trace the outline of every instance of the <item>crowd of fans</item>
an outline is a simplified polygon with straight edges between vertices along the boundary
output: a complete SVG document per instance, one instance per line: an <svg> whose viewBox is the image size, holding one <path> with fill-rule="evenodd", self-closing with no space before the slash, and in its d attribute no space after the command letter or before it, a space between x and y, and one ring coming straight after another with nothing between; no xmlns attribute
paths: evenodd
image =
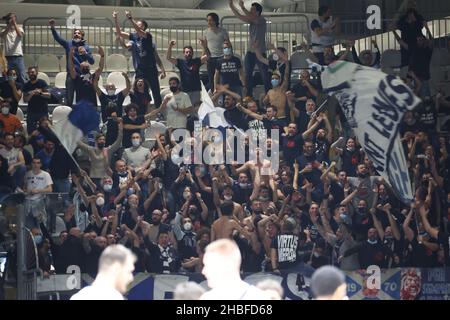
<svg viewBox="0 0 450 320"><path fill-rule="evenodd" d="M0 86L1 106L0 125L0 193L26 192L25 214L38 252L37 266L46 274L65 273L68 265L80 265L82 272L96 274L101 252L109 245L119 243L129 247L137 257L135 271L158 273L201 272L206 245L213 241L224 238L234 239L241 251L243 272L293 272L304 263L316 268L331 264L343 270L354 270L372 265L383 268L445 266L450 264L448 222L450 216L449 139L437 131L438 113L449 113L450 97L441 91L431 97L430 64L434 41L425 21L415 9L409 9L392 29L401 29L402 64L410 69L404 80L422 100L420 107L404 116L400 132L415 193L412 204L401 203L386 180L380 177L353 134L338 106L330 99L317 113L317 109L327 98L321 91L320 78L302 69L299 81L291 81L291 66L287 49L266 43L266 24L260 4L253 3L249 11L240 0L239 6L230 0L230 8L238 18L249 25L248 51L243 62L233 54L232 41L225 30L219 26L219 17L214 12L207 15L208 26L201 41L202 55L195 58L192 46L184 46L182 58L173 58L172 51L175 41L170 42L166 58L178 68L180 77L169 78L170 92L161 97L158 76L166 77L166 73L157 53L155 43L145 21L135 20L130 12L125 13L135 29L133 33L123 32L117 22L118 12L113 12L117 36L127 50L131 50L136 77L133 84L125 72L126 88L120 91L110 82L103 89L98 80L104 66L104 50L98 47L100 58L98 69L92 73L93 57L82 30L75 29L71 40L62 39L55 29L55 21L49 22L54 38L67 51L67 105L75 107L73 96L96 105L99 97L103 131L99 129L94 138L78 142L79 150L74 155L78 161L83 154L88 161L76 163L52 132L48 104L51 97L48 83L37 78L37 67L29 67L26 80L21 47L23 31L17 24L14 13L6 17L8 25L0 34L4 42ZM171 134L174 129L187 128L192 132L201 100L200 67L207 64L209 82L205 83L217 108L224 108L224 118L236 128L251 132L243 148L247 156L245 164L175 164L173 160L181 157L172 150L177 143ZM353 54L355 63L378 68L381 55L374 41L373 50L357 53L351 41L347 41L347 50L338 58L332 48L339 36L339 19L333 17L329 8L321 6L318 18L311 22L312 44L303 48L312 60L324 66ZM262 175L263 160L249 161L249 139L261 138L270 150L275 143L279 144L280 170ZM56 217L56 224L64 227L57 238L52 238L46 206L46 194L51 192L66 193L67 207L62 217ZM143 144L145 131L155 119L166 122L167 132L155 134L153 146ZM255 64L257 65L266 94L262 99L253 96ZM26 130L15 115L21 96L27 105ZM128 94L132 102L124 107L123 102ZM278 138L272 132L275 128L281 130ZM201 147L206 148L210 142L204 141ZM421 32L425 26L427 37Z"/></svg>

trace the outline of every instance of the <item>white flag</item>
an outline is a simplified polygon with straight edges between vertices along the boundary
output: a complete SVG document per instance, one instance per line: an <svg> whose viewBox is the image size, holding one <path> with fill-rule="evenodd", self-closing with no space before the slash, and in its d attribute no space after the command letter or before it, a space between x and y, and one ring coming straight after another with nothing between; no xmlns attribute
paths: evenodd
<svg viewBox="0 0 450 320"><path fill-rule="evenodd" d="M201 83L202 88L201 95L201 99L202 103L199 108L198 115L201 122L205 120L205 124L212 128L226 127L230 127L229 123L225 120L224 115L224 108L216 108L213 103L211 98L204 87L203 83Z"/></svg>
<svg viewBox="0 0 450 320"><path fill-rule="evenodd" d="M421 102L406 85L398 78L375 69L343 61L338 61L327 68L321 75L322 85L325 92L335 96L338 100L350 126L356 135L366 154L373 163L378 173L388 181L403 202L408 203L413 199L413 194L405 156L398 132L404 113L413 109Z"/></svg>

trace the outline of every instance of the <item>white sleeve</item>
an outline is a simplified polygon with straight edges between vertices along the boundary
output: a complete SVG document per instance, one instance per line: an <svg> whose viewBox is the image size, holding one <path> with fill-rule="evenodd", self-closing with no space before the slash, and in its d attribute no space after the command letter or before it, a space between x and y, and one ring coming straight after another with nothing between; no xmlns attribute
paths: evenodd
<svg viewBox="0 0 450 320"><path fill-rule="evenodd" d="M192 103L188 94L185 94L183 98L183 104L184 106L182 107L187 108L192 106Z"/></svg>
<svg viewBox="0 0 450 320"><path fill-rule="evenodd" d="M47 173L45 176L45 187L52 185L53 185L53 181L50 175L50 174Z"/></svg>

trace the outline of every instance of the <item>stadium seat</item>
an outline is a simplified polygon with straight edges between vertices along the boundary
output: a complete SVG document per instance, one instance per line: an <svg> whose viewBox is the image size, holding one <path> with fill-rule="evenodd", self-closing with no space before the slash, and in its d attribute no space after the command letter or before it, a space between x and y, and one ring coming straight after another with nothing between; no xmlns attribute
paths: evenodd
<svg viewBox="0 0 450 320"><path fill-rule="evenodd" d="M65 119L66 119L68 114L72 111L72 108L68 106L59 106L55 107L52 113L52 120L53 124L55 124L59 122L60 120Z"/></svg>
<svg viewBox="0 0 450 320"><path fill-rule="evenodd" d="M128 62L128 69L130 72L134 72L133 58L131 57L129 57Z"/></svg>
<svg viewBox="0 0 450 320"><path fill-rule="evenodd" d="M309 66L306 60L308 57L308 55L306 53L297 51L292 54L290 59L291 61L291 65L293 70L298 69L307 69L310 67Z"/></svg>
<svg viewBox="0 0 450 320"><path fill-rule="evenodd" d="M166 59L166 55L160 53L159 56L161 60L166 72L174 71L175 70L175 66Z"/></svg>
<svg viewBox="0 0 450 320"><path fill-rule="evenodd" d="M50 54L42 54L44 55L39 55L37 61L37 65L40 71L48 73L60 72L60 65L59 60L56 55Z"/></svg>
<svg viewBox="0 0 450 320"><path fill-rule="evenodd" d="M126 86L126 81L121 72L111 72L108 76L106 82L107 83L113 83L116 87L116 88L121 90L125 88Z"/></svg>
<svg viewBox="0 0 450 320"><path fill-rule="evenodd" d="M144 130L144 139L143 146L148 148L152 148L154 146L155 142L155 137L157 133L161 134L166 132L167 128L163 123L155 121L150 121L150 127Z"/></svg>
<svg viewBox="0 0 450 320"><path fill-rule="evenodd" d="M400 68L401 64L401 55L399 50L394 50L391 49L384 51L381 56L381 69L386 72L385 69L390 70Z"/></svg>
<svg viewBox="0 0 450 320"><path fill-rule="evenodd" d="M50 80L49 76L46 73L39 71L37 78L40 79L44 80L49 86L50 84Z"/></svg>
<svg viewBox="0 0 450 320"><path fill-rule="evenodd" d="M101 58L99 54L92 54L92 55L94 59L94 63L95 64L91 65L91 70L95 70L94 71L99 67L100 58Z"/></svg>
<svg viewBox="0 0 450 320"><path fill-rule="evenodd" d="M59 57L59 67L61 71L66 71L66 55L61 55L63 56Z"/></svg>
<svg viewBox="0 0 450 320"><path fill-rule="evenodd" d="M24 56L24 60L25 66L27 69L32 66L34 66L36 65L35 56L31 54L25 54Z"/></svg>
<svg viewBox="0 0 450 320"><path fill-rule="evenodd" d="M55 77L55 86L56 88L65 89L66 87L66 83L65 85L67 74L67 72L63 71L65 72L59 72Z"/></svg>
<svg viewBox="0 0 450 320"><path fill-rule="evenodd" d="M128 70L128 63L125 57L121 54L110 54L106 59L106 71L109 72L116 72L114 71L127 72Z"/></svg>
<svg viewBox="0 0 450 320"><path fill-rule="evenodd" d="M437 48L433 49L433 52L431 64L435 66L446 66L450 65L450 54L449 50L441 48Z"/></svg>

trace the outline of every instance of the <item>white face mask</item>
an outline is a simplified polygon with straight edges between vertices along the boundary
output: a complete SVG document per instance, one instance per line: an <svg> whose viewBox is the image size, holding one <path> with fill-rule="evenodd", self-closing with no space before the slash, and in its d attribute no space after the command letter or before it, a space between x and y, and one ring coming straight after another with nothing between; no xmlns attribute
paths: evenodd
<svg viewBox="0 0 450 320"><path fill-rule="evenodd" d="M113 96L115 93L115 89L109 89L108 91L107 89L107 93L109 96Z"/></svg>
<svg viewBox="0 0 450 320"><path fill-rule="evenodd" d="M184 223L183 227L185 231L190 231L192 228L192 224L189 222L185 222L187 223Z"/></svg>
<svg viewBox="0 0 450 320"><path fill-rule="evenodd" d="M132 144L135 148L136 147L140 146L140 139L132 139Z"/></svg>
<svg viewBox="0 0 450 320"><path fill-rule="evenodd" d="M112 189L112 184L105 184L104 183L103 188L105 192L110 192Z"/></svg>
<svg viewBox="0 0 450 320"><path fill-rule="evenodd" d="M80 43L81 41L81 39L79 38L77 38L72 40L76 43Z"/></svg>
<svg viewBox="0 0 450 320"><path fill-rule="evenodd" d="M102 206L104 205L105 201L106 200L102 197L98 197L96 200L96 205L101 207Z"/></svg>
<svg viewBox="0 0 450 320"><path fill-rule="evenodd" d="M244 189L247 188L248 188L248 184L246 183L239 183L239 186Z"/></svg>
<svg viewBox="0 0 450 320"><path fill-rule="evenodd" d="M272 59L275 61L278 61L279 60L279 56L275 53L272 55Z"/></svg>
<svg viewBox="0 0 450 320"><path fill-rule="evenodd" d="M226 195L224 195L224 200L228 200L226 201L232 200L232 196Z"/></svg>
<svg viewBox="0 0 450 320"><path fill-rule="evenodd" d="M9 108L7 107L3 107L2 106L1 111L3 115L8 115L9 113Z"/></svg>
<svg viewBox="0 0 450 320"><path fill-rule="evenodd" d="M183 197L186 201L189 197L190 195L190 192L183 192Z"/></svg>

